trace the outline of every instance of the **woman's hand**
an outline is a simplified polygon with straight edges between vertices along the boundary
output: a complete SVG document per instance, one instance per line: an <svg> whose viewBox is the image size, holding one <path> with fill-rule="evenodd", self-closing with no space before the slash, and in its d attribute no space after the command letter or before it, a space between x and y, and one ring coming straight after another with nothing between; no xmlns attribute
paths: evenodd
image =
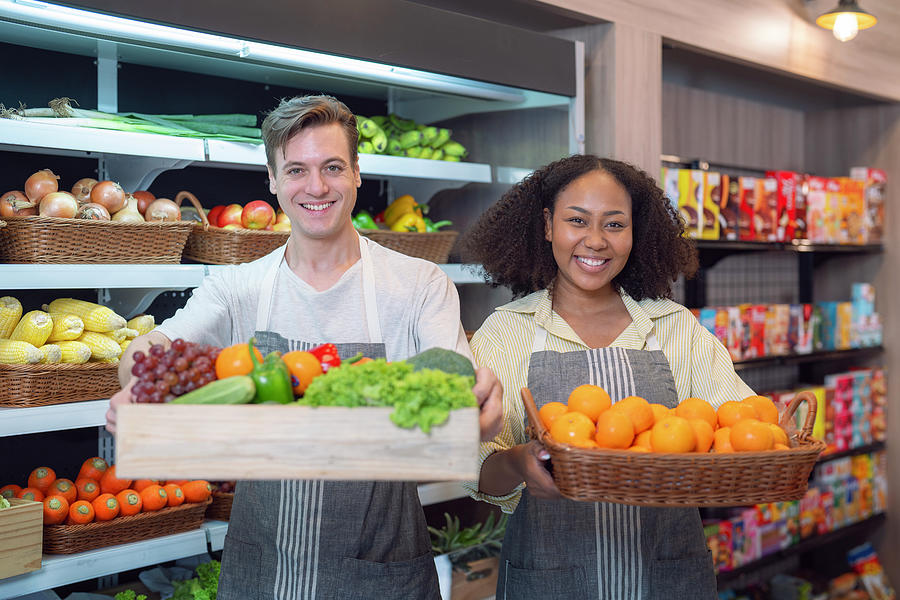
<svg viewBox="0 0 900 600"><path fill-rule="evenodd" d="M514 462L531 495L537 498L548 499L563 499L547 467L547 462L551 456L540 442L533 440L527 443L514 448L515 456Z"/></svg>
<svg viewBox="0 0 900 600"><path fill-rule="evenodd" d="M106 430L111 434L116 434L116 411L118 407L124 404L128 404L133 402L132 393L131 391L135 383L138 381L136 377L132 377L124 387L110 398L110 406L106 414Z"/></svg>
<svg viewBox="0 0 900 600"><path fill-rule="evenodd" d="M472 390L478 402L480 411L479 422L482 441L489 441L499 434L502 424L502 386L497 376L489 368L478 368L475 372L476 382Z"/></svg>

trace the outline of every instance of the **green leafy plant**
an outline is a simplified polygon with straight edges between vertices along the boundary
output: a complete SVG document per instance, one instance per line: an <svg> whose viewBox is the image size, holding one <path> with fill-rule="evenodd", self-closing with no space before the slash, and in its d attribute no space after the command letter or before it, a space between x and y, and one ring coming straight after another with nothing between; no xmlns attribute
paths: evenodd
<svg viewBox="0 0 900 600"><path fill-rule="evenodd" d="M191 579L173 582L175 590L171 600L216 600L217 594L218 582L221 566L220 561L212 560L212 561L198 565L195 570L197 576Z"/></svg>
<svg viewBox="0 0 900 600"><path fill-rule="evenodd" d="M117 593L114 597L114 600L147 600L147 596L143 594L138 595L132 590L128 590Z"/></svg>
<svg viewBox="0 0 900 600"><path fill-rule="evenodd" d="M452 562L456 568L473 561L499 554L509 516L505 514L495 521L495 516L492 512L485 521L465 528L461 528L458 516L451 517L448 513L444 513L446 524L442 528L428 527L432 540L432 550L435 555L449 554Z"/></svg>

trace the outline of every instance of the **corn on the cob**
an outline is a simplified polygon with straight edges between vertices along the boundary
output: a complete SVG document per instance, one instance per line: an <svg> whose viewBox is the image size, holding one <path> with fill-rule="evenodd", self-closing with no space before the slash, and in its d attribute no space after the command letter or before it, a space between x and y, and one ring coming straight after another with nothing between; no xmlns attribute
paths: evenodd
<svg viewBox="0 0 900 600"><path fill-rule="evenodd" d="M153 316L145 314L134 317L127 322L127 327L137 331L139 336L151 332L155 327L155 320Z"/></svg>
<svg viewBox="0 0 900 600"><path fill-rule="evenodd" d="M76 315L82 319L86 331L102 333L112 331L126 326L126 320L107 307L95 303L69 298L63 298L52 301L49 305L49 313L59 312Z"/></svg>
<svg viewBox="0 0 900 600"><path fill-rule="evenodd" d="M113 358L103 359L92 359L91 361L93 362L109 364L119 364L121 358L117 357L111 357Z"/></svg>
<svg viewBox="0 0 900 600"><path fill-rule="evenodd" d="M40 362L43 356L39 349L27 342L7 339L0 339L0 363L9 364L35 364Z"/></svg>
<svg viewBox="0 0 900 600"><path fill-rule="evenodd" d="M53 328L53 323L49 314L40 310L35 310L27 313L23 316L8 339L27 342L38 348L45 344Z"/></svg>
<svg viewBox="0 0 900 600"><path fill-rule="evenodd" d="M43 364L55 364L61 362L62 355L60 347L54 344L46 344L38 348L42 355L42 359L40 362Z"/></svg>
<svg viewBox="0 0 900 600"><path fill-rule="evenodd" d="M0 297L0 338L8 338L20 320L22 315L22 306L18 299L10 296Z"/></svg>
<svg viewBox="0 0 900 600"><path fill-rule="evenodd" d="M103 334L109 337L117 343L120 343L126 339L131 339L136 338L138 334L136 330L127 327L123 327L114 331Z"/></svg>
<svg viewBox="0 0 900 600"><path fill-rule="evenodd" d="M85 344L78 341L62 341L55 344L61 349L61 363L80 364L87 362L91 356L91 349Z"/></svg>
<svg viewBox="0 0 900 600"><path fill-rule="evenodd" d="M132 341L131 339L127 339L119 343L124 355L124 352Z"/></svg>
<svg viewBox="0 0 900 600"><path fill-rule="evenodd" d="M80 337L84 330L84 324L80 317L74 314L54 313L50 313L53 323L53 328L47 342L51 343L53 342L75 340Z"/></svg>
<svg viewBox="0 0 900 600"><path fill-rule="evenodd" d="M95 359L107 359L120 356L122 352L121 347L114 341L107 336L100 333L89 331L85 331L78 340L88 346L91 352L91 358Z"/></svg>

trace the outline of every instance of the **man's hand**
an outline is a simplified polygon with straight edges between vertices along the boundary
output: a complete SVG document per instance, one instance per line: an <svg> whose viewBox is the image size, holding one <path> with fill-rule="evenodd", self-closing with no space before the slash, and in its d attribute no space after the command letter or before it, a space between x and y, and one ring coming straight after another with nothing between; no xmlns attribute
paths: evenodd
<svg viewBox="0 0 900 600"><path fill-rule="evenodd" d="M116 430L116 411L119 406L126 404L132 403L132 388L138 380L136 377L132 377L125 387L115 394L110 399L110 406L106 414L106 430L111 434L115 434Z"/></svg>
<svg viewBox="0 0 900 600"><path fill-rule="evenodd" d="M494 438L500 432L502 424L502 386L497 376L489 368L477 368L475 372L476 382L472 390L478 401L480 412L479 421L482 441L488 441Z"/></svg>

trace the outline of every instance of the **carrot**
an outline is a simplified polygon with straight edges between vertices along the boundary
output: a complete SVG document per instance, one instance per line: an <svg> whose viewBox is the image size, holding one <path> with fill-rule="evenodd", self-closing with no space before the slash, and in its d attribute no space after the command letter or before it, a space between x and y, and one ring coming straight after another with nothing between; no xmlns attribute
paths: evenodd
<svg viewBox="0 0 900 600"><path fill-rule="evenodd" d="M77 479L88 478L99 481L109 466L105 460L99 457L93 457L84 461L79 471Z"/></svg>
<svg viewBox="0 0 900 600"><path fill-rule="evenodd" d="M12 498L17 497L16 494L22 490L21 486L14 484L8 484L0 488L0 495L8 499Z"/></svg>
<svg viewBox="0 0 900 600"><path fill-rule="evenodd" d="M157 484L153 484L144 488L140 493L141 499L143 503L143 510L146 512L156 511L167 506L167 494L165 489Z"/></svg>
<svg viewBox="0 0 900 600"><path fill-rule="evenodd" d="M188 482L182 486L186 502L190 503L205 502L211 493L211 486L206 480L194 480Z"/></svg>
<svg viewBox="0 0 900 600"><path fill-rule="evenodd" d="M53 481L48 490L46 495L60 495L66 498L70 505L78 499L78 493L74 483L70 480L64 478L60 478Z"/></svg>
<svg viewBox="0 0 900 600"><path fill-rule="evenodd" d="M46 493L51 484L56 480L56 475L52 468L46 467L38 467L32 471L28 478L28 487L36 488Z"/></svg>
<svg viewBox="0 0 900 600"><path fill-rule="evenodd" d="M100 495L100 487L98 482L93 479L84 477L76 480L75 485L77 492L77 499L90 502Z"/></svg>
<svg viewBox="0 0 900 600"><path fill-rule="evenodd" d="M179 506L185 501L183 489L178 485L170 483L164 486L167 496L167 505L170 507Z"/></svg>
<svg viewBox="0 0 900 600"><path fill-rule="evenodd" d="M113 465L108 468L103 474L100 480L100 484L101 494L109 494L114 495L125 489L129 489L133 480L121 479L116 478L116 467Z"/></svg>
<svg viewBox="0 0 900 600"><path fill-rule="evenodd" d="M94 508L90 502L84 500L80 500L73 503L69 508L66 524L84 524L92 522L94 519Z"/></svg>
<svg viewBox="0 0 900 600"><path fill-rule="evenodd" d="M120 514L123 516L129 516L137 514L141 511L143 506L141 497L139 493L132 489L127 489L118 493L116 496L120 509Z"/></svg>
<svg viewBox="0 0 900 600"><path fill-rule="evenodd" d="M43 499L43 519L45 525L61 524L68 515L69 506L67 501L63 496L52 495Z"/></svg>
<svg viewBox="0 0 900 600"><path fill-rule="evenodd" d="M130 488L137 492L141 492L145 488L151 485L155 484L159 484L159 481L150 479L140 479L132 482Z"/></svg>
<svg viewBox="0 0 900 600"><path fill-rule="evenodd" d="M17 493L15 497L39 502L43 501L46 495L41 491L36 488L28 487L23 489L22 489Z"/></svg>
<svg viewBox="0 0 900 600"><path fill-rule="evenodd" d="M115 496L110 493L103 493L92 501L92 505L95 510L95 521L108 521L118 516L120 509L119 504Z"/></svg>

